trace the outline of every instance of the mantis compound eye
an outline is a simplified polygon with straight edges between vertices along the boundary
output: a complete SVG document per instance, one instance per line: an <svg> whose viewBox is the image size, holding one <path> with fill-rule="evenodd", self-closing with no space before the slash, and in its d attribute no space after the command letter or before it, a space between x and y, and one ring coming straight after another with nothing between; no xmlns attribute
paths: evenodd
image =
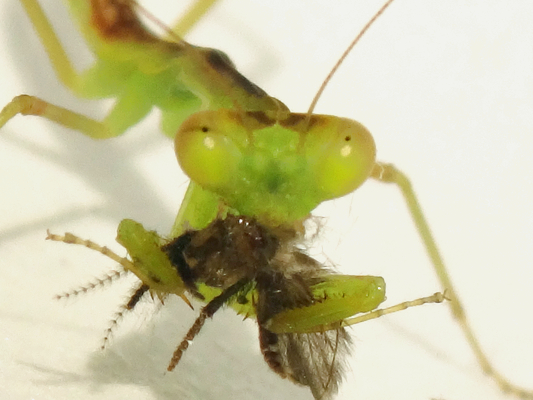
<svg viewBox="0 0 533 400"><path fill-rule="evenodd" d="M210 190L222 191L233 182L238 166L242 158L242 149L239 144L246 146L247 138L247 132L238 121L234 121L231 117L236 115L219 110L200 112L193 115L182 124L175 138L175 150L178 161L182 169L193 181Z"/></svg>
<svg viewBox="0 0 533 400"><path fill-rule="evenodd" d="M368 177L375 163L376 155L375 143L370 133L362 124L349 119L318 115L313 117L314 122L306 133L305 150L309 165L312 170L316 180L317 189L323 194L325 200L343 196L350 193L359 187Z"/></svg>

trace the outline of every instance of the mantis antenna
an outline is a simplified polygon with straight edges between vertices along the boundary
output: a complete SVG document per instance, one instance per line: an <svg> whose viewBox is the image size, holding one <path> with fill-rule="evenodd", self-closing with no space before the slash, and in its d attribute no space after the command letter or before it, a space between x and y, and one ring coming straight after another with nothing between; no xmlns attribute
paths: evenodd
<svg viewBox="0 0 533 400"><path fill-rule="evenodd" d="M327 85L331 80L333 76L358 42L373 24L384 12L394 0L388 0L373 16L366 24L359 33L353 40L335 64L327 76L322 83L320 87L312 101L307 112L307 116L308 122L311 115L312 115L317 103L321 96Z"/></svg>

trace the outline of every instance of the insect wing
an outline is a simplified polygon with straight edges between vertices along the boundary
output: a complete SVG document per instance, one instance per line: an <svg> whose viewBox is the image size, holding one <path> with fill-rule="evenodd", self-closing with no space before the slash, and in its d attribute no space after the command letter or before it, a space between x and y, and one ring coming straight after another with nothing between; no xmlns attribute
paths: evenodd
<svg viewBox="0 0 533 400"><path fill-rule="evenodd" d="M287 334L276 334L260 327L259 332L260 347L267 363L276 373L297 383L309 387L315 399L329 399L337 390L343 376L345 359L349 354L351 340L346 330L342 328L321 333Z"/></svg>

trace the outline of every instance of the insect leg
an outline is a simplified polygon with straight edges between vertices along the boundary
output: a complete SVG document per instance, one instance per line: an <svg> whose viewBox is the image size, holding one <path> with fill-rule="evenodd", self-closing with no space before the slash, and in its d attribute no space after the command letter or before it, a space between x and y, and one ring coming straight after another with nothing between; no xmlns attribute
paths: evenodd
<svg viewBox="0 0 533 400"><path fill-rule="evenodd" d="M0 128L4 125L17 114L39 116L58 123L63 126L76 130L94 139L102 139L114 136L105 125L100 122L62 107L54 105L34 96L26 95L20 95L16 97L1 110L0 115Z"/></svg>
<svg viewBox="0 0 533 400"><path fill-rule="evenodd" d="M196 0L194 4L190 7L184 15L179 18L179 20L172 24L172 31L178 36L182 37L203 17L214 4L218 0Z"/></svg>
<svg viewBox="0 0 533 400"><path fill-rule="evenodd" d="M79 245L86 247L92 250L96 251L120 264L126 271L130 271L134 269L134 263L126 258L120 256L105 246L101 246L89 240L85 240L81 238L70 233L65 233L65 235L61 235L53 234L48 230L46 240L48 240L70 244Z"/></svg>
<svg viewBox="0 0 533 400"><path fill-rule="evenodd" d="M354 325L363 322L382 317L383 316L405 310L409 308L420 306L426 304L437 303L437 304L449 299L447 297L447 292L443 293L438 292L433 295L405 302L389 307L382 309L377 309L371 312L358 316L346 319L341 322L339 326L344 327ZM331 327L335 329L335 326Z"/></svg>
<svg viewBox="0 0 533 400"><path fill-rule="evenodd" d="M167 368L168 371L172 371L179 362L184 352L189 346L189 344L199 332L203 326L207 318L211 318L218 309L228 302L229 299L237 294L249 283L249 279L244 278L240 280L225 290L219 295L211 300L207 305L203 307L198 317L189 330L180 344L175 351Z"/></svg>
<svg viewBox="0 0 533 400"><path fill-rule="evenodd" d="M485 373L494 379L503 392L511 393L523 398L533 398L533 391L527 390L516 386L497 371L487 357L473 331L467 319L461 302L458 297L444 263L435 241L417 198L410 182L406 175L391 164L380 163L376 163L370 177L385 183L393 183L398 186L405 200L416 227L421 237L442 286L446 291L446 295L451 299L450 304L453 315L458 322L478 362Z"/></svg>
<svg viewBox="0 0 533 400"><path fill-rule="evenodd" d="M102 342L101 349L105 349L106 348L115 329L123 318L126 312L133 310L136 305L137 305L144 295L150 289L148 285L141 283L135 290L126 304L122 305L116 313L111 321L109 327L105 331L104 337Z"/></svg>
<svg viewBox="0 0 533 400"><path fill-rule="evenodd" d="M108 138L123 133L117 129L112 129L104 123L90 118L83 115L49 103L36 97L27 95L22 95L16 97L0 111L0 128L17 114L39 116L60 124L66 127L74 129L92 138L99 139ZM82 85L81 75L74 68L42 8L36 0L20 0L47 53L54 70L60 81L78 95L82 95L80 89Z"/></svg>
<svg viewBox="0 0 533 400"><path fill-rule="evenodd" d="M109 57L116 49L116 38L110 38L100 30L106 28L94 23L95 15L118 15L122 12L129 11L134 14L135 0L126 1L92 2L91 7L81 5L77 2L70 0L71 11L79 21L81 30L96 59L93 66L84 71L78 72L74 67L50 22L37 0L20 0L49 58L53 68L61 83L74 92L77 96L85 98L116 98L115 104L106 117L100 121L49 103L39 98L26 95L15 97L0 113L0 128L17 114L39 116L80 132L94 139L103 139L118 136L145 117L155 104L147 99L151 96L146 84L146 79L150 80L155 74L143 74L146 68L133 61L126 66L120 63L121 57ZM182 34L192 27L211 6L215 0L198 0L196 5L183 17L179 29ZM182 114L186 114L190 111L188 107L197 103L197 98L183 91L160 101L160 106L175 106L177 101ZM124 37L130 35L128 21L119 18L111 28L119 31ZM137 35L152 38L151 34L137 18L135 26ZM176 125L164 130L167 135L174 136ZM125 40L121 49L126 51L132 43ZM131 68L137 68L137 74L123 74L126 69L131 72ZM135 42L134 46L145 45L147 52L149 47L142 42ZM173 35L172 40L181 39L177 36ZM125 59L136 58L130 54Z"/></svg>

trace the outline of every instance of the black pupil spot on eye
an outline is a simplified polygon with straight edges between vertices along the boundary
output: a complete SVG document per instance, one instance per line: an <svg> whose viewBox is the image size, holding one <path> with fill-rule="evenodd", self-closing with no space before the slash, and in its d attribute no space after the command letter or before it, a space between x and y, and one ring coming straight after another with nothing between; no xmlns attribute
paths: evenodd
<svg viewBox="0 0 533 400"><path fill-rule="evenodd" d="M207 133L209 130L209 128L205 126L204 125L201 129L203 133Z"/></svg>
<svg viewBox="0 0 533 400"><path fill-rule="evenodd" d="M347 142L351 140L351 136L347 136L343 139Z"/></svg>

